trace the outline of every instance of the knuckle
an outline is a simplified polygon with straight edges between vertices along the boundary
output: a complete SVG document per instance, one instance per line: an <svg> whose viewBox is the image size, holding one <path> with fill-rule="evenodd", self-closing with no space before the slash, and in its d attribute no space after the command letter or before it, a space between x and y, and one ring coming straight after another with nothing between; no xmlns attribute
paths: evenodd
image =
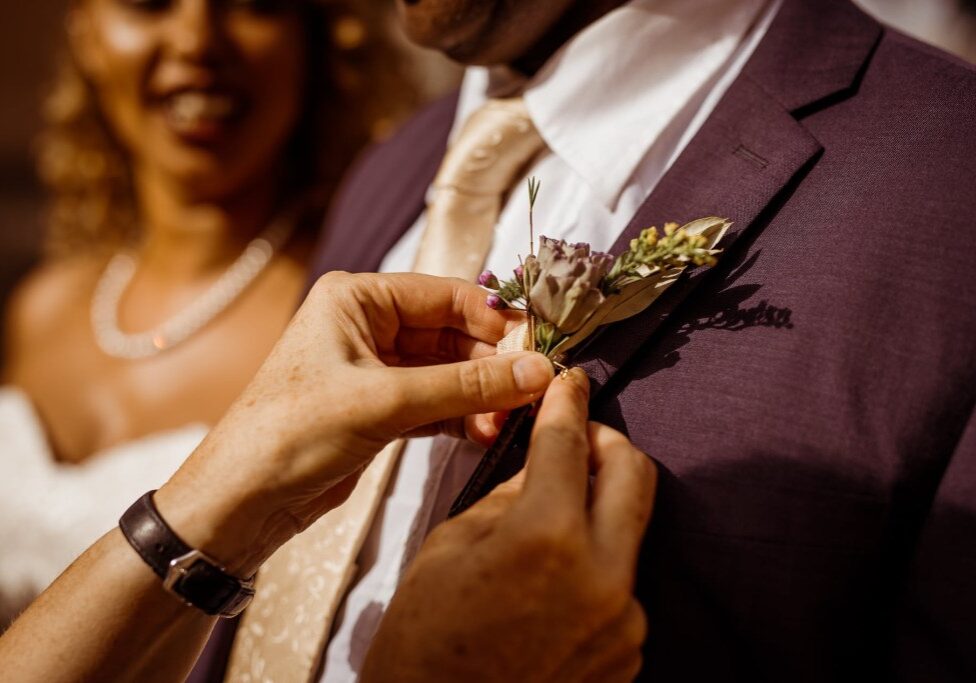
<svg viewBox="0 0 976 683"><path fill-rule="evenodd" d="M488 366L483 363L466 363L459 366L459 383L462 395L479 405L484 405L488 403L493 395L494 378Z"/></svg>
<svg viewBox="0 0 976 683"><path fill-rule="evenodd" d="M492 490L488 496L490 498L510 501L516 498L521 491L523 485L521 480L513 478L501 483Z"/></svg>
<svg viewBox="0 0 976 683"><path fill-rule="evenodd" d="M346 284L352 276L348 272L342 271L330 271L318 277L310 291L310 295L317 298L325 296Z"/></svg>
<svg viewBox="0 0 976 683"><path fill-rule="evenodd" d="M523 527L519 546L523 555L531 558L542 567L552 570L574 566L580 554L578 536L568 523L557 521L551 521L544 524L539 524Z"/></svg>
<svg viewBox="0 0 976 683"><path fill-rule="evenodd" d="M424 546L428 549L446 545L450 545L454 542L459 530L459 524L457 519L448 521L437 526L428 534L427 538L424 542Z"/></svg>
<svg viewBox="0 0 976 683"><path fill-rule="evenodd" d="M589 541L589 536L586 526L585 517L576 515L569 511L559 513L553 510L553 513L538 519L537 523L529 528L544 542L557 547L566 549L581 555L588 550L586 546Z"/></svg>
<svg viewBox="0 0 976 683"><path fill-rule="evenodd" d="M563 423L541 424L536 429L534 436L537 443L544 444L549 448L563 452L572 452L589 451L589 442L582 430Z"/></svg>
<svg viewBox="0 0 976 683"><path fill-rule="evenodd" d="M657 467L652 458L648 455L628 442L628 458L633 465L639 472L643 478L656 480L657 474Z"/></svg>
<svg viewBox="0 0 976 683"><path fill-rule="evenodd" d="M613 638L619 647L623 647L623 640L621 636L623 632L620 620L620 610L613 605L616 601L604 591L599 588L585 582L580 582L574 587L576 602L575 611L582 626L593 635L601 634Z"/></svg>
<svg viewBox="0 0 976 683"><path fill-rule="evenodd" d="M615 621L620 619L622 615L626 614L634 600L632 594L627 587L617 582L612 583L605 583L594 590L591 599L596 603L604 608L606 617Z"/></svg>

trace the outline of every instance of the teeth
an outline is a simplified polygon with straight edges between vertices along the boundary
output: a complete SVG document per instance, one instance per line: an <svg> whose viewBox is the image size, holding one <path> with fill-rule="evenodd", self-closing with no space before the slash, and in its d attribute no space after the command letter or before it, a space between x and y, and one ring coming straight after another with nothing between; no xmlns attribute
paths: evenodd
<svg viewBox="0 0 976 683"><path fill-rule="evenodd" d="M180 123L192 123L207 120L217 120L229 118L236 108L236 103L233 97L221 94L188 91L177 94L170 98L169 107L174 118Z"/></svg>

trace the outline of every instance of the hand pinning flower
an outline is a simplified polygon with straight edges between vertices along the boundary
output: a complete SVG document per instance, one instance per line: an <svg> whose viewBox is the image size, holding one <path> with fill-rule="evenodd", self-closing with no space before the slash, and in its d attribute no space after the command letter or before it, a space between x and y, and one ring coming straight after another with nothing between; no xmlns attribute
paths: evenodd
<svg viewBox="0 0 976 683"><path fill-rule="evenodd" d="M591 251L590 245L541 237L538 256L532 252L514 272L515 278L501 282L488 270L479 277L478 283L491 290L487 303L491 308L512 308L528 312L529 322L500 343L498 348L525 348L526 344L556 360L591 335L597 328L635 315L646 309L688 266L714 266L719 251L715 247L731 224L726 218L707 217L680 226L676 223L666 223L662 234L653 227L644 230L632 240L628 250L615 259L609 254ZM535 234L532 225L532 212L540 183L530 178L530 234Z"/></svg>

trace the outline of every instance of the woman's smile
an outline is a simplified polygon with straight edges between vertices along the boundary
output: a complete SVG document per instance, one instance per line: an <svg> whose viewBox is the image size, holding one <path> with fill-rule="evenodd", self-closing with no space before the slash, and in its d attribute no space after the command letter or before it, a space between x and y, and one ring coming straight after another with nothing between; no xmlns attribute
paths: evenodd
<svg viewBox="0 0 976 683"><path fill-rule="evenodd" d="M253 3L232 4L215 0L173 0L163 3L141 4L116 0L81 0L76 11L83 29L75 37L76 51L112 130L138 171L162 178L188 195L211 200L234 195L257 183L272 181L298 123L303 107L307 54L300 13L296 6L269 13Z"/></svg>
<svg viewBox="0 0 976 683"><path fill-rule="evenodd" d="M186 144L200 146L218 145L232 137L234 129L247 115L249 107L247 96L238 91L218 86L206 89L193 87L179 88L155 98L154 104L172 135Z"/></svg>

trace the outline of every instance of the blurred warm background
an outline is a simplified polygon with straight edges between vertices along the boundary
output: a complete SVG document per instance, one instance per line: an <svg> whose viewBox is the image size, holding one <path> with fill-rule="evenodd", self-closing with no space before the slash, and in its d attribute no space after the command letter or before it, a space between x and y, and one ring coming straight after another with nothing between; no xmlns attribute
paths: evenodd
<svg viewBox="0 0 976 683"><path fill-rule="evenodd" d="M5 301L15 283L39 257L44 216L44 192L35 175L33 153L40 124L39 109L46 87L50 84L57 54L63 45L64 19L68 0L44 0L40 2L9 2L4 10L4 21L0 23L0 194L0 305ZM395 38L408 58L423 100L429 100L453 88L460 78L460 70L437 54L415 49L396 33ZM389 11L391 30L395 31L393 0L362 0L380 5Z"/></svg>
<svg viewBox="0 0 976 683"><path fill-rule="evenodd" d="M5 298L12 284L26 269L34 257L40 244L42 193L33 171L31 153L31 142L37 131L39 101L42 88L49 76L53 54L60 41L61 26L66 0L46 0L42 2L9 3L5 8L5 19L0 25L0 175L0 298Z"/></svg>
<svg viewBox="0 0 976 683"><path fill-rule="evenodd" d="M857 4L870 14L920 40L931 43L972 63L976 63L976 0L854 0Z"/></svg>
<svg viewBox="0 0 976 683"><path fill-rule="evenodd" d="M134 497L165 482L245 387L286 326L305 288L308 264L330 195L361 148L392 133L418 106L456 87L461 71L441 56L416 50L398 33L393 0L302 0L291 3L227 2L223 0L45 0L7 4L0 32L0 305L4 310L0 397L0 483L7 483L0 500L0 632L86 547L111 526ZM77 59L66 59L69 32ZM43 186L35 169L35 157L42 160ZM42 252L57 253L35 269ZM161 353L188 340L176 353Z"/></svg>

